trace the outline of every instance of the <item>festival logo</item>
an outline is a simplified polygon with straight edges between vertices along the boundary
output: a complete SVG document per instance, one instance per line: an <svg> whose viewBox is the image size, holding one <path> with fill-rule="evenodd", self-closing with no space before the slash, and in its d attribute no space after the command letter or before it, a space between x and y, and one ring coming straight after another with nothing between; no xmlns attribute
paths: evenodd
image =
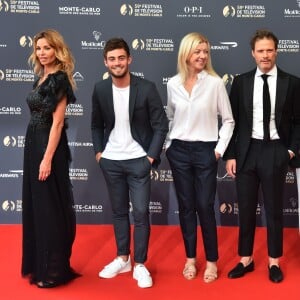
<svg viewBox="0 0 300 300"><path fill-rule="evenodd" d="M163 210L162 203L159 201L150 201L149 206L149 210L150 214L154 214L153 213L157 214L161 214Z"/></svg>
<svg viewBox="0 0 300 300"><path fill-rule="evenodd" d="M286 180L284 181L288 184L294 184L296 180L295 175L295 173L293 171L289 170L286 175Z"/></svg>
<svg viewBox="0 0 300 300"><path fill-rule="evenodd" d="M155 171L151 170L151 179L155 181L164 182L173 182L173 180L172 171L168 169L161 169L157 171Z"/></svg>
<svg viewBox="0 0 300 300"><path fill-rule="evenodd" d="M236 17L239 18L248 18L246 19L253 18L265 18L266 16L266 10L264 5L238 5L236 11Z"/></svg>
<svg viewBox="0 0 300 300"><path fill-rule="evenodd" d="M143 78L145 78L144 73L139 71L132 71L129 73L131 73L136 76Z"/></svg>
<svg viewBox="0 0 300 300"><path fill-rule="evenodd" d="M102 76L103 81L104 80L109 78L110 76L109 72L105 72Z"/></svg>
<svg viewBox="0 0 300 300"><path fill-rule="evenodd" d="M159 172L156 170L152 170L151 168L150 174L151 180L156 181L160 180L159 179Z"/></svg>
<svg viewBox="0 0 300 300"><path fill-rule="evenodd" d="M278 45L278 52L287 53L299 53L300 46L299 45L299 41L298 39L295 39L291 40L279 40Z"/></svg>
<svg viewBox="0 0 300 300"><path fill-rule="evenodd" d="M39 1L35 0L35 1L14 0L11 0L10 3L10 11L11 13L24 14L40 14L40 6Z"/></svg>
<svg viewBox="0 0 300 300"><path fill-rule="evenodd" d="M234 77L235 76L231 74L227 74L227 73L223 75L222 79L225 85L225 86L229 86L227 85L231 86L233 82Z"/></svg>
<svg viewBox="0 0 300 300"><path fill-rule="evenodd" d="M70 168L69 171L69 175L70 179L74 181L74 180L79 181L87 181L88 179L88 172L86 168Z"/></svg>
<svg viewBox="0 0 300 300"><path fill-rule="evenodd" d="M225 6L223 9L223 13L224 17L234 17L235 15L235 8L233 6L229 5Z"/></svg>
<svg viewBox="0 0 300 300"><path fill-rule="evenodd" d="M73 141L69 141L68 144L71 147L86 147L90 148L93 147L93 143L91 142L87 142Z"/></svg>
<svg viewBox="0 0 300 300"><path fill-rule="evenodd" d="M156 52L158 51L161 52L173 52L174 50L174 43L172 39L170 38L148 38L144 39L135 38L132 42L132 48L135 50L140 50Z"/></svg>
<svg viewBox="0 0 300 300"><path fill-rule="evenodd" d="M17 144L17 139L13 136L5 136L3 140L3 142L4 146L9 147L15 147Z"/></svg>
<svg viewBox="0 0 300 300"><path fill-rule="evenodd" d="M5 76L4 72L0 69L0 80L2 81L5 77Z"/></svg>
<svg viewBox="0 0 300 300"><path fill-rule="evenodd" d="M138 3L133 4L135 5L124 4L121 6L120 11L121 15L125 16L144 17L163 17L163 9L161 4L157 4L151 3L153 4Z"/></svg>
<svg viewBox="0 0 300 300"><path fill-rule="evenodd" d="M131 16L133 13L133 9L132 5L127 4L123 4L120 9L121 16L122 14L123 16L127 15Z"/></svg>
<svg viewBox="0 0 300 300"><path fill-rule="evenodd" d="M22 201L20 200L14 200L16 201L8 200L4 200L2 203L2 210L6 212L21 212L22 210Z"/></svg>
<svg viewBox="0 0 300 300"><path fill-rule="evenodd" d="M140 71L130 71L130 73L136 76L143 78L145 78L144 73ZM110 77L110 73L109 72L105 72L102 76L103 81L104 80L109 78Z"/></svg>
<svg viewBox="0 0 300 300"><path fill-rule="evenodd" d="M5 136L3 139L3 145L6 147L12 147L23 148L25 144L25 136L16 136L18 137L12 136Z"/></svg>
<svg viewBox="0 0 300 300"><path fill-rule="evenodd" d="M9 10L9 5L7 1L0 0L0 12L8 12Z"/></svg>
<svg viewBox="0 0 300 300"><path fill-rule="evenodd" d="M2 204L2 209L5 211L14 211L16 206L14 202L15 201L5 200L4 200Z"/></svg>
<svg viewBox="0 0 300 300"><path fill-rule="evenodd" d="M73 103L75 104L69 104L66 109L66 115L69 116L83 116L84 114L84 109L82 104L78 103Z"/></svg>
<svg viewBox="0 0 300 300"><path fill-rule="evenodd" d="M135 50L143 50L145 47L145 42L141 39L134 39L132 42L132 48Z"/></svg>
<svg viewBox="0 0 300 300"><path fill-rule="evenodd" d="M223 9L223 16L226 18L230 17L243 18L249 19L254 18L265 18L266 16L266 10L264 5L259 5L247 4L245 5L237 5L236 7L229 5L225 6Z"/></svg>
<svg viewBox="0 0 300 300"><path fill-rule="evenodd" d="M222 203L220 206L220 213L225 214L231 214L233 211L232 205L228 203Z"/></svg>
<svg viewBox="0 0 300 300"><path fill-rule="evenodd" d="M34 80L34 74L32 70L27 69L19 69L9 68L5 70L5 81L10 82L33 82Z"/></svg>
<svg viewBox="0 0 300 300"><path fill-rule="evenodd" d="M19 42L20 46L24 48L24 47L28 47L31 48L33 44L32 38L29 36L23 35L19 40Z"/></svg>

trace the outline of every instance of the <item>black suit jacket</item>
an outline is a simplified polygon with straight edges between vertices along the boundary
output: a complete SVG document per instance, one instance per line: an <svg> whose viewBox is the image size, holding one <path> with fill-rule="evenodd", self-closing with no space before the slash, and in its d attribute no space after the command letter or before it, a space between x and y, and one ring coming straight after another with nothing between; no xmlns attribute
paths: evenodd
<svg viewBox="0 0 300 300"><path fill-rule="evenodd" d="M166 135L168 131L168 121L162 103L160 96L154 83L131 74L130 77L129 115L131 132L132 136L142 147L149 157L154 158L153 166L157 166L160 161L160 155ZM112 80L110 76L108 79L96 83L94 89L92 99L92 110L91 125L93 145L95 153L102 152L104 150L110 134L115 124L115 115L113 103Z"/></svg>
<svg viewBox="0 0 300 300"><path fill-rule="evenodd" d="M235 128L229 145L224 155L224 159L236 159L237 163L237 172L241 169L245 161L249 147L251 138L253 121L253 99L254 79L256 68L252 71L236 76L233 82L230 94L230 100L232 108L233 116L235 120ZM293 158L290 162L292 166L300 165L299 155L300 135L300 79L277 68L277 81L275 111L275 123L280 139L285 146L296 154L297 158Z"/></svg>

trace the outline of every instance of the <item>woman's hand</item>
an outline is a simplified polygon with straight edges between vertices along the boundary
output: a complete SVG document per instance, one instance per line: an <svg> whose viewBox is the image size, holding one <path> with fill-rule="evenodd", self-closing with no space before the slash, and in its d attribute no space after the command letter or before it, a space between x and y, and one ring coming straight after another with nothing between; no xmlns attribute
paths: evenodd
<svg viewBox="0 0 300 300"><path fill-rule="evenodd" d="M41 181L45 181L51 173L51 161L44 159L43 159L40 164L39 173L39 178L37 178Z"/></svg>
<svg viewBox="0 0 300 300"><path fill-rule="evenodd" d="M215 151L216 162L217 161L220 159L221 155L221 154Z"/></svg>

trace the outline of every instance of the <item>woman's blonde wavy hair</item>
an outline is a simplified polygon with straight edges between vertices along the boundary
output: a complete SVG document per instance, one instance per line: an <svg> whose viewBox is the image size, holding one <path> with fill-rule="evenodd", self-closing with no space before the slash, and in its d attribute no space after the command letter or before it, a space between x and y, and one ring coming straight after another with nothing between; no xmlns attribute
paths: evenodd
<svg viewBox="0 0 300 300"><path fill-rule="evenodd" d="M204 69L208 73L213 76L218 76L218 75L214 70L212 66L211 60L210 49L210 45L208 40L205 36L201 34L196 32L192 32L184 36L181 41L180 44L178 53L177 70L182 80L182 82L185 82L188 76L189 71L188 68L187 62L190 57L200 43L206 43L208 46L208 60L206 65Z"/></svg>
<svg viewBox="0 0 300 300"><path fill-rule="evenodd" d="M57 31L53 29L47 29L40 32L34 36L33 45L33 51L28 60L28 63L33 67L34 73L41 77L43 74L43 67L40 63L36 54L37 41L42 38L44 38L47 40L51 47L53 47L55 51L57 70L65 71L67 75L73 89L77 88L76 87L76 83L73 78L73 74L75 62L74 58L69 48L61 34Z"/></svg>

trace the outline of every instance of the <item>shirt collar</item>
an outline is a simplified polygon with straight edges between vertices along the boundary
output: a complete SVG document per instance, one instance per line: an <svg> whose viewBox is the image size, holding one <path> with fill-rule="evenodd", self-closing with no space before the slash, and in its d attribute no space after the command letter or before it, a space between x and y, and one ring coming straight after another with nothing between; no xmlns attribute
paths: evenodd
<svg viewBox="0 0 300 300"><path fill-rule="evenodd" d="M277 74L277 67L275 64L274 67L268 72L266 74L272 76L276 76ZM256 72L255 76L258 77L259 77L263 74L264 74L258 67L256 70Z"/></svg>
<svg viewBox="0 0 300 300"><path fill-rule="evenodd" d="M205 78L208 74L206 70L203 70L197 74L198 80L201 79Z"/></svg>

